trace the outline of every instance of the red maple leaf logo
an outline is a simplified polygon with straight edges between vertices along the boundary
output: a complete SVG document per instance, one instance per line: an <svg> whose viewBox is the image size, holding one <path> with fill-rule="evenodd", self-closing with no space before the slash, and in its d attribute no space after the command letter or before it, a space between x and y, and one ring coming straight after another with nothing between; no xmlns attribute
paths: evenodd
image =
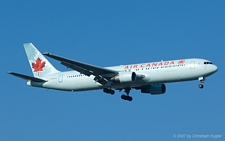
<svg viewBox="0 0 225 141"><path fill-rule="evenodd" d="M180 60L179 59L178 64L182 64L186 61L184 60Z"/></svg>
<svg viewBox="0 0 225 141"><path fill-rule="evenodd" d="M43 71L43 69L45 66L45 62L41 62L43 61L38 57L36 61L36 63L32 63L32 67L34 70L34 72L38 72Z"/></svg>

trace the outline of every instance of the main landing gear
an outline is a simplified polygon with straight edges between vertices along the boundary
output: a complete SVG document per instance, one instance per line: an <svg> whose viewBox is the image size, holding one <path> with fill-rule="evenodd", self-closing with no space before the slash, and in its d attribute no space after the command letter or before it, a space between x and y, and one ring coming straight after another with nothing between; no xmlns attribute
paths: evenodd
<svg viewBox="0 0 225 141"><path fill-rule="evenodd" d="M121 99L129 101L132 101L134 99L130 96L129 95L131 88L125 88L125 91L124 91L126 94L121 95ZM104 87L103 92L104 92L108 94L112 94L111 95L115 94L115 91L111 89L105 88ZM120 91L122 90L121 88Z"/></svg>
<svg viewBox="0 0 225 141"><path fill-rule="evenodd" d="M104 92L108 94L112 94L111 95L115 94L115 91L111 89L104 88L103 91Z"/></svg>
<svg viewBox="0 0 225 141"><path fill-rule="evenodd" d="M199 80L200 80L200 84L197 86L202 89L203 88L204 88L203 82L204 84L205 78L204 77L200 77Z"/></svg>
<svg viewBox="0 0 225 141"><path fill-rule="evenodd" d="M131 88L125 88L125 91L123 92L127 93L125 95L121 95L121 99L129 101L132 101L134 99L130 96L129 95Z"/></svg>

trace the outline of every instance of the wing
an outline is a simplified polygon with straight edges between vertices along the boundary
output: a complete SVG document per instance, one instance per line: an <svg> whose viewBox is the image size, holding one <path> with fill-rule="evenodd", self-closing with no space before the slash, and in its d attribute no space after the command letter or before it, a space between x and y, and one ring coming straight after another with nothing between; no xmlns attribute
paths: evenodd
<svg viewBox="0 0 225 141"><path fill-rule="evenodd" d="M29 76L17 73L13 72L9 72L7 73L23 79L37 82L47 82L47 81L42 79Z"/></svg>
<svg viewBox="0 0 225 141"><path fill-rule="evenodd" d="M98 82L103 85L106 85L110 79L111 78L117 75L119 73L116 71L112 70L96 66L92 65L77 61L66 58L49 53L43 53L43 55L50 57L59 61L61 61L61 64L67 67L79 72L88 76L93 75L95 76L94 80L97 82Z"/></svg>

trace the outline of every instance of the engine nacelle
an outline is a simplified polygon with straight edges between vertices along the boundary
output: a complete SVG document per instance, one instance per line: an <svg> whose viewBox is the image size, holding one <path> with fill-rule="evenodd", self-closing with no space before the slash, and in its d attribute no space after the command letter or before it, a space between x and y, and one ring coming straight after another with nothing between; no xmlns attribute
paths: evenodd
<svg viewBox="0 0 225 141"><path fill-rule="evenodd" d="M116 76L110 79L113 81L116 81L121 83L125 83L134 82L136 81L136 73L134 72L122 72L120 73Z"/></svg>
<svg viewBox="0 0 225 141"><path fill-rule="evenodd" d="M162 94L164 94L166 92L166 88L165 84L151 84L151 85L141 88L141 92L144 93L149 93L153 95Z"/></svg>

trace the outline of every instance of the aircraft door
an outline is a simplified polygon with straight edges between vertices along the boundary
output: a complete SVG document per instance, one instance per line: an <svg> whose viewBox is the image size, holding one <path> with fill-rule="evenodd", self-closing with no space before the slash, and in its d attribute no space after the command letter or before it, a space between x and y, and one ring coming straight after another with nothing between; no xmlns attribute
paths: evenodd
<svg viewBox="0 0 225 141"><path fill-rule="evenodd" d="M58 82L61 83L63 82L63 74L60 74L58 77Z"/></svg>
<svg viewBox="0 0 225 141"><path fill-rule="evenodd" d="M190 64L190 69L194 69L195 67L195 61L191 61Z"/></svg>

